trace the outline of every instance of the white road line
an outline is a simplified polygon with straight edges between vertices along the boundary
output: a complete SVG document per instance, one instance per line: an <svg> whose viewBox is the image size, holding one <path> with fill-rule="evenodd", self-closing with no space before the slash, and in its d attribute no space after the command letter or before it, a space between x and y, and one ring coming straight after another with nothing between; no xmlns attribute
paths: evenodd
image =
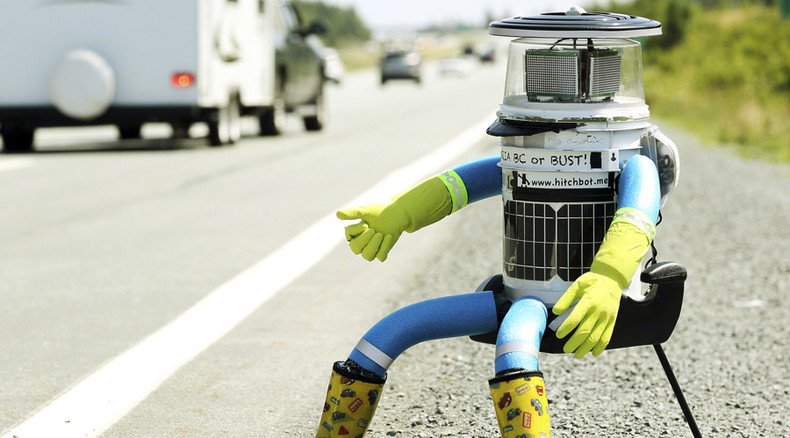
<svg viewBox="0 0 790 438"><path fill-rule="evenodd" d="M18 159L8 159L0 160L0 172L9 171L15 170L28 167L33 164L33 160L29 159L22 158Z"/></svg>
<svg viewBox="0 0 790 438"><path fill-rule="evenodd" d="M209 294L182 315L125 352L111 360L57 397L28 419L5 433L2 438L96 437L100 435L123 417L179 369L230 331L270 298L321 260L344 239L337 219L332 213L325 216L274 252ZM482 139L486 127L493 117L488 117L421 159L393 172L378 184L347 205L355 205L370 199L393 194L447 165Z"/></svg>

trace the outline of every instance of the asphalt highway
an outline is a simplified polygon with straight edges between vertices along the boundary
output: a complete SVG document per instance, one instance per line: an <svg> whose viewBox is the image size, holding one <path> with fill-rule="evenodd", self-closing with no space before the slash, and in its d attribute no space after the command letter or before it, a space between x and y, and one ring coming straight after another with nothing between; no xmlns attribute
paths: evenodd
<svg viewBox="0 0 790 438"><path fill-rule="evenodd" d="M474 290L480 281L501 270L501 202L495 198L477 203L439 223L401 239L386 263L369 263L353 255L341 241L343 223L325 218L399 169L409 169L436 150L456 151L424 163L420 170L430 173L498 150L494 139L480 135L457 136L492 119L503 90L504 65L488 65L473 69L467 77L441 77L431 65L424 84L393 83L381 88L373 71L356 73L328 91L329 121L325 131L306 134L295 117L281 138L258 138L249 125L245 139L234 147L208 148L202 140L169 141L166 127L147 126L144 141L116 142L114 128L42 130L35 154L0 156L0 318L0 436L67 436L83 423L70 413L99 400L80 436L133 437L310 437L316 430L332 362L344 359L364 332L387 313L417 300ZM742 159L727 148L707 148L691 135L666 126L682 152L681 184L665 209L656 241L660 259L682 262L689 270L683 314L674 335L664 346L704 436L782 437L790 432L787 306L790 266L790 173L787 166ZM640 347L580 360L562 356L542 356L555 437L682 437L690 434L651 347ZM496 422L486 382L493 371L493 347L458 338L417 345L394 363L369 437L496 437ZM204 298L230 290L244 296L226 330L214 329L213 316L176 334L164 349L139 349L164 337L162 329L192 311ZM64 399L66 412L56 411L45 435L19 433ZM417 171L396 174L384 191L407 188ZM172 349L198 344L179 361L171 358ZM113 364L136 353L125 368ZM223 318L234 311L216 310Z"/></svg>

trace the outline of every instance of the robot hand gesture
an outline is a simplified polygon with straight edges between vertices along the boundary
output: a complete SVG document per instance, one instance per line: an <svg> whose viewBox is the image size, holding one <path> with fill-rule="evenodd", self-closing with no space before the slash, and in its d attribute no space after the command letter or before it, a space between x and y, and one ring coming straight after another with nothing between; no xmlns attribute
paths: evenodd
<svg viewBox="0 0 790 438"><path fill-rule="evenodd" d="M442 219L452 211L452 199L445 185L438 177L434 177L401 194L388 203L375 203L338 211L337 218L344 220L361 220L345 228L346 239L355 254L361 254L364 259L371 261L375 258L383 262L404 231L413 232Z"/></svg>
<svg viewBox="0 0 790 438"><path fill-rule="evenodd" d="M345 227L345 236L354 254L361 254L365 260L371 261L375 258L383 262L401 235L408 227L410 222L407 214L396 203L391 204L373 204L337 211L337 218L344 220L360 220L360 222Z"/></svg>
<svg viewBox="0 0 790 438"><path fill-rule="evenodd" d="M556 333L558 338L564 338L572 332L575 332L566 343L563 349L566 353L574 353L578 360L591 351L594 356L598 356L606 347L611 339L615 324L622 292L620 285L614 280L604 275L593 272L587 272L578 278L565 292L553 308L553 312L558 315L565 313L573 303L578 302L566 320L561 324Z"/></svg>

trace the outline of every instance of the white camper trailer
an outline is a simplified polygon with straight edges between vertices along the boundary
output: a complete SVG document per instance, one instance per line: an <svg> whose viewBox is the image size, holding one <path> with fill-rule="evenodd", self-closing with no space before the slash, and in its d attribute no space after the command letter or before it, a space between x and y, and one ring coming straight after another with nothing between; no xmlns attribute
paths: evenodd
<svg viewBox="0 0 790 438"><path fill-rule="evenodd" d="M282 8L289 5L281 0L3 0L0 4L0 134L7 152L31 150L35 128L52 126L117 125L121 138L138 138L143 122L167 122L182 134L194 122L207 122L209 129L209 139L212 146L233 143L240 137L240 115L247 114L258 116L264 134L276 134L284 105L276 76L275 46L279 27L285 27Z"/></svg>

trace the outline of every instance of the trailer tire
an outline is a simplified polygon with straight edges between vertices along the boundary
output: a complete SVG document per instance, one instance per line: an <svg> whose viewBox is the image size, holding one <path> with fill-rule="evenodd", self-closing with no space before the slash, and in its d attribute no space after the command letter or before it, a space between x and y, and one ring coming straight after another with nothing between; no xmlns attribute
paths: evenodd
<svg viewBox="0 0 790 438"><path fill-rule="evenodd" d="M271 107L264 109L259 116L259 121L260 135L265 136L277 136L282 134L285 130L286 118L286 110L284 100L279 96L274 99Z"/></svg>
<svg viewBox="0 0 790 438"><path fill-rule="evenodd" d="M318 131L322 130L325 124L325 105L323 93L323 85L322 89L315 98L312 104L315 109L315 114L303 117L304 128L308 131Z"/></svg>
<svg viewBox="0 0 790 438"><path fill-rule="evenodd" d="M8 153L19 153L32 152L33 148L34 128L24 128L13 126L4 126L0 128L0 135L3 141L3 152Z"/></svg>
<svg viewBox="0 0 790 438"><path fill-rule="evenodd" d="M207 122L209 129L208 139L211 146L217 147L236 143L241 138L241 126L239 100L235 97L231 97L227 106L216 109L211 119Z"/></svg>
<svg viewBox="0 0 790 438"><path fill-rule="evenodd" d="M211 118L207 121L208 129L209 127L208 139L210 146L218 147L228 143L228 131L226 125L226 108L218 108L212 112Z"/></svg>
<svg viewBox="0 0 790 438"><path fill-rule="evenodd" d="M240 141L242 136L241 115L241 107L240 98L237 96L233 96L229 102L228 113L229 144L234 144Z"/></svg>
<svg viewBox="0 0 790 438"><path fill-rule="evenodd" d="M135 125L121 125L117 126L119 133L119 138L123 140L141 139L141 131L142 125L137 124Z"/></svg>
<svg viewBox="0 0 790 438"><path fill-rule="evenodd" d="M192 123L186 122L173 122L170 124L172 131L171 138L175 140L190 139L189 132Z"/></svg>

